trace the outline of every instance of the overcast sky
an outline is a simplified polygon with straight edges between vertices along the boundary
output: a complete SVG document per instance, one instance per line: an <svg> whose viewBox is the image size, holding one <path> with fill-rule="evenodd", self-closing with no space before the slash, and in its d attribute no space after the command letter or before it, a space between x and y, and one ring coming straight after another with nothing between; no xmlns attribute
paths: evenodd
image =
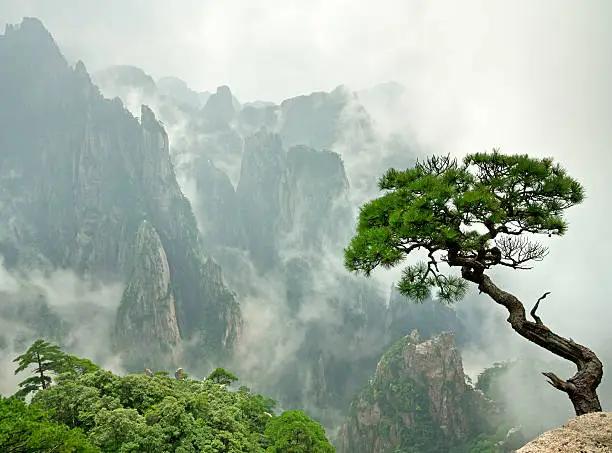
<svg viewBox="0 0 612 453"><path fill-rule="evenodd" d="M71 0L55 1L0 0L0 22L18 22L23 15L37 16L47 25L70 60L83 59L91 72L112 64L134 64L157 78L175 74L196 90L210 90L227 83L240 100L276 100L317 90L329 90L342 83L356 90L394 79L407 87L406 117L422 142L439 152L461 154L501 146L504 151L556 157L586 186L588 200L570 213L571 226L567 237L553 241L550 258L535 271L515 280L520 287L519 296L535 300L544 290L554 291L541 315L555 322L561 332L587 342L608 332L611 318L610 271L610 174L612 135L612 0L433 1L391 0L342 1L338 0L174 0L170 1L106 0Z"/></svg>

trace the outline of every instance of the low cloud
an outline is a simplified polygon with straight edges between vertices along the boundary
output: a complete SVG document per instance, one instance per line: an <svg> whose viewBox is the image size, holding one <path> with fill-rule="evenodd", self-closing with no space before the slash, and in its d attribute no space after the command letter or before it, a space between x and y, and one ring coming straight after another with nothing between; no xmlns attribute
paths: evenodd
<svg viewBox="0 0 612 453"><path fill-rule="evenodd" d="M17 390L17 383L24 379L24 375L13 376L16 365L11 361L26 350L34 340L41 338L61 346L64 351L70 354L87 358L107 369L117 372L123 372L120 359L111 352L110 338L123 289L123 284L88 280L81 278L71 271L59 270L49 273L34 270L27 274L15 274L0 266L0 329L2 343L0 349L0 394L10 394Z"/></svg>

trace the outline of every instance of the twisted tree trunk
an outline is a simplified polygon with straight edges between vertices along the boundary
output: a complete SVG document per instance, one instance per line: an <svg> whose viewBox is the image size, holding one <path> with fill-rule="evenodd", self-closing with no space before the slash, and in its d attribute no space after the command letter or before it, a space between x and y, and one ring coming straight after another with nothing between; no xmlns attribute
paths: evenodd
<svg viewBox="0 0 612 453"><path fill-rule="evenodd" d="M549 378L549 383L556 388L568 394L577 415L593 412L601 412L602 410L596 390L602 380L603 372L603 365L594 352L588 348L553 332L547 327L535 316L536 322L529 321L526 317L526 312L523 304L518 298L496 286L482 268L475 267L473 262L468 265L462 265L462 277L467 280L476 283L480 291L486 294L499 304L506 308L509 314L507 320L519 335L556 355L572 362L577 366L577 373L566 381L561 379L551 372L543 372L545 376ZM461 265L462 258L456 257L455 265ZM451 257L449 264L453 265Z"/></svg>

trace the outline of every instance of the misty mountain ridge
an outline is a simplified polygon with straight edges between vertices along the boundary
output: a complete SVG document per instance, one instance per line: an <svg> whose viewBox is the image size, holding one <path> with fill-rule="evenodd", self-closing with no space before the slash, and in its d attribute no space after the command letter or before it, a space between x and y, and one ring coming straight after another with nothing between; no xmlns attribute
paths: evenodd
<svg viewBox="0 0 612 453"><path fill-rule="evenodd" d="M125 285L112 331L117 352L122 344L152 345L152 334L169 354L179 338L221 353L240 337L242 323L237 303L224 281L231 280L237 293L254 297L261 272L278 273L286 265L301 270L309 280L317 267L301 258L298 249L313 256L350 234L352 212L341 201L348 196L348 184L342 160L337 154L299 144L306 133L297 128L301 117L326 113L337 127L347 94L342 89L289 100L281 106L263 108L272 113L250 122L246 110L257 108L249 105L239 111L228 87L219 88L185 128L200 135L193 143L177 140L175 148L150 107L141 106L139 120L122 107L121 100L104 98L91 82L82 62L70 68L50 35L39 20L27 17L19 26L8 26L2 41L2 58L14 63L0 81L8 95L2 128L3 174L5 196L1 215L6 219L0 242L5 268L15 274L42 269L49 275L59 269L71 270L82 278L115 282ZM149 96L157 89L151 78L134 67L121 67L102 73L120 87L137 87L141 96ZM237 276L224 276L207 254L226 266L253 267L254 281L245 281ZM314 144L333 146L339 132L329 125L319 134L316 122L309 125ZM240 180L234 188L214 158L236 160ZM191 206L199 208L200 226L213 215L217 221L200 233ZM191 202L185 197L177 181L196 182ZM159 287L154 290L138 276L142 266ZM136 315L134 309L143 299L159 299L160 305L143 307ZM211 294L204 308L192 301L196 294ZM216 323L202 330L200 310ZM23 182L26 174L41 175L34 187ZM173 114L182 110L170 102L163 106ZM321 208L319 218L307 219L315 207ZM142 352L139 367L153 359ZM326 292L319 282L307 291ZM178 123L166 117L169 132ZM296 223L307 222L309 227L296 231ZM295 294L291 305L308 296ZM144 322L138 316L150 317L155 327ZM22 148L28 152L15 154L9 150ZM282 280L295 279L295 274L283 276ZM276 121L279 110L287 117ZM210 187L219 187L211 198ZM186 164L179 162L186 156L191 159ZM230 325L223 325L223 319L232 320ZM167 111L160 107L160 117Z"/></svg>
<svg viewBox="0 0 612 453"><path fill-rule="evenodd" d="M204 108L207 102L213 93L209 91L198 92L189 87L187 82L175 76L166 76L155 80L142 69L135 66L125 65L114 65L105 69L97 71L92 74L92 79L104 92L108 92L108 97L121 97L118 93L113 93L113 89L129 88L138 89L151 96L155 91L162 97L167 97L182 107L200 109ZM372 87L360 90L353 93L369 111L368 105L382 104L388 107L397 102L405 92L405 88L399 83L391 81L378 84ZM261 99L249 101L241 103L232 93L232 101L234 108L238 111L245 107L262 108L278 106L274 102ZM346 86L340 85L331 91L350 91ZM314 94L323 94L327 92L316 92L295 97L307 97Z"/></svg>
<svg viewBox="0 0 612 453"><path fill-rule="evenodd" d="M240 135L251 134L263 127L280 134L285 146L304 145L319 149L327 149L344 146L345 155L348 150L342 134L358 132L356 140L361 145L356 148L379 149L380 133L375 132L380 123L368 113L369 108L376 111L389 110L405 91L401 85L394 82L383 83L368 89L354 92L342 84L329 92L315 92L284 100L279 104L262 100L241 103L232 93L229 86L220 86L213 92L197 92L189 88L184 81L176 77L165 77L155 82L144 70L131 66L113 66L92 75L92 80L98 85L105 96L110 98L119 97L129 110L137 114L139 105L143 103L153 107L167 127L172 138L175 127L180 129L177 139L173 141L175 148L179 148L186 135L210 132L210 121L222 122L211 127L217 134L219 128L234 130ZM401 146L405 152L416 145L405 141ZM344 160L358 157L343 155ZM394 154L401 154L400 150L396 149ZM232 176L232 181L236 184L237 179ZM222 115L220 109L226 109ZM359 153L355 148L353 154ZM192 116L185 118L186 113Z"/></svg>
<svg viewBox="0 0 612 453"><path fill-rule="evenodd" d="M156 80L134 66L115 66L89 76L82 61L71 68L40 20L26 17L20 25L7 27L0 39L0 61L12 62L0 74L0 251L0 321L4 327L0 342L2 392L12 387L10 362L30 339L42 336L123 373L182 366L192 375L203 376L219 365L233 370L254 388L278 400L283 408L301 408L321 421L330 433L340 434L352 402L374 374L384 352L417 328L425 341L452 330L458 348L483 344L473 333L474 319L457 309L436 303L412 304L386 281L361 279L344 271L342 248L350 239L359 205L377 193L377 177L389 167L407 168L422 152L409 136L386 129L374 119L396 114L405 91L399 84L389 83L355 93L345 87L288 98L279 104L260 101L241 103L226 85L211 92L196 92L175 76ZM463 370L452 381L464 392ZM367 429L356 434L376 443ZM388 380L377 384L390 385L397 376L391 372ZM427 418L428 426L440 420Z"/></svg>
<svg viewBox="0 0 612 453"><path fill-rule="evenodd" d="M70 69L51 39L37 19L24 20L21 27L8 29L2 47L3 59L16 62L10 71L3 72L0 82L3 87L10 87L10 117L2 124L2 167L11 183L4 185L3 217L7 219L2 237L4 263L8 269L22 272L41 267L49 272L58 269L69 269L82 276L126 283L138 247L136 234L144 221L150 222L163 245L173 282L171 291L177 306L165 308L174 312L183 338L191 337L201 327L198 310L221 310L207 330L213 343L232 341L221 333L213 334L219 325L215 321L231 314L234 297L203 253L195 219L188 203L177 184L169 154L167 136L150 109L143 106L139 122L117 102L104 99L90 80L81 63ZM192 298L210 293L209 303L218 306L205 308ZM39 176L36 182L25 185L25 178L33 173ZM52 51L39 56L37 46L41 43ZM207 267L219 278L215 280L202 274ZM24 67L28 68L29 78L20 76ZM25 146L26 153L11 153Z"/></svg>

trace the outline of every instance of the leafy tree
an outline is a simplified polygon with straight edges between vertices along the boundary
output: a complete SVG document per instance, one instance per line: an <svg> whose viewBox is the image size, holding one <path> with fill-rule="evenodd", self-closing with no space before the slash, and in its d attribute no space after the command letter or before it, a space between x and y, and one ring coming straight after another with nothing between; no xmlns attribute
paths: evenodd
<svg viewBox="0 0 612 453"><path fill-rule="evenodd" d="M272 412L276 401L251 393L247 386L231 392L224 384L234 383L237 377L221 368L216 369L207 380L177 379L165 373L118 376L109 371L102 370L91 361L65 354L57 347L38 340L19 359L22 370L33 363L43 372L43 377L38 376L46 385L32 397L30 406L17 396L7 400L0 399L0 450L20 452L56 451L63 452L158 452L263 453L268 446L275 445L280 448L271 452L334 452L323 447L329 444L321 427L300 412L299 423L285 416L281 424L267 434L266 429L277 418ZM50 386L49 372L58 375L54 385ZM28 381L37 391L36 381ZM282 445L290 445L292 449L283 449Z"/></svg>
<svg viewBox="0 0 612 453"><path fill-rule="evenodd" d="M230 385L234 382L238 380L238 378L228 371L223 368L216 368L206 379L218 384L226 385Z"/></svg>
<svg viewBox="0 0 612 453"><path fill-rule="evenodd" d="M84 434L79 430L72 430L62 424L51 420L50 413L45 411L36 405L27 405L22 399L14 398L0 398L0 451L18 453L52 452L67 453L91 453L101 451L96 447L90 444Z"/></svg>
<svg viewBox="0 0 612 453"><path fill-rule="evenodd" d="M34 365L33 371L35 375L27 378L19 384L20 389L16 394L17 397L24 398L31 393L43 389L47 389L50 385L52 381L51 373L56 375L67 374L73 374L80 375L96 371L100 369L100 367L88 359L74 356L65 353L56 345L51 344L41 339L37 339L25 353L14 359L19 365L14 374L17 374L27 369L30 365Z"/></svg>
<svg viewBox="0 0 612 453"><path fill-rule="evenodd" d="M269 421L273 416L273 411L277 401L259 394L251 394L249 389L243 386L238 390L246 396L240 406L244 415L248 421L252 431L257 432L263 432Z"/></svg>
<svg viewBox="0 0 612 453"><path fill-rule="evenodd" d="M265 431L265 434L271 444L265 451L268 453L334 453L335 450L328 441L321 425L311 419L301 411L294 410L284 412L279 416L270 421Z"/></svg>
<svg viewBox="0 0 612 453"><path fill-rule="evenodd" d="M159 426L152 426L148 425L145 418L134 409L124 408L118 408L113 410L103 409L95 416L95 426L89 433L89 437L93 443L100 447L101 451L109 452L163 451L164 443L163 434Z"/></svg>
<svg viewBox="0 0 612 453"><path fill-rule="evenodd" d="M17 374L22 372L32 365L34 366L33 371L35 375L27 378L19 384L20 390L15 395L23 399L29 394L38 390L48 388L52 380L50 373L57 373L67 369L66 356L57 345L53 345L41 339L37 339L25 353L14 359L19 365L15 372Z"/></svg>
<svg viewBox="0 0 612 453"><path fill-rule="evenodd" d="M487 272L494 267L506 267L516 270L529 268L527 264L544 259L548 249L532 239L535 235L561 236L567 231L564 211L584 200L584 188L550 158L538 159L523 155L503 155L497 149L490 153L469 154L461 164L449 157L432 157L404 171L389 169L379 181L379 187L385 194L361 207L356 234L345 251L345 265L349 270L369 275L377 267L392 268L419 250L426 253L428 260L406 266L398 286L400 292L418 301L425 300L434 288L440 300L451 303L460 300L466 293L468 282L474 283L480 290L509 312L508 322L519 335L558 356L573 362L577 368L576 374L565 381L551 372L543 373L554 387L568 394L577 415L602 410L596 391L603 376L602 363L592 350L554 332L535 314L539 303L548 293L541 297L531 311L532 321L527 318L524 302L496 285ZM441 262L460 271L459 275L439 271Z"/></svg>
<svg viewBox="0 0 612 453"><path fill-rule="evenodd" d="M90 373L100 370L99 366L88 359L65 354L62 361L58 364L57 371L63 373L67 373L79 375Z"/></svg>

